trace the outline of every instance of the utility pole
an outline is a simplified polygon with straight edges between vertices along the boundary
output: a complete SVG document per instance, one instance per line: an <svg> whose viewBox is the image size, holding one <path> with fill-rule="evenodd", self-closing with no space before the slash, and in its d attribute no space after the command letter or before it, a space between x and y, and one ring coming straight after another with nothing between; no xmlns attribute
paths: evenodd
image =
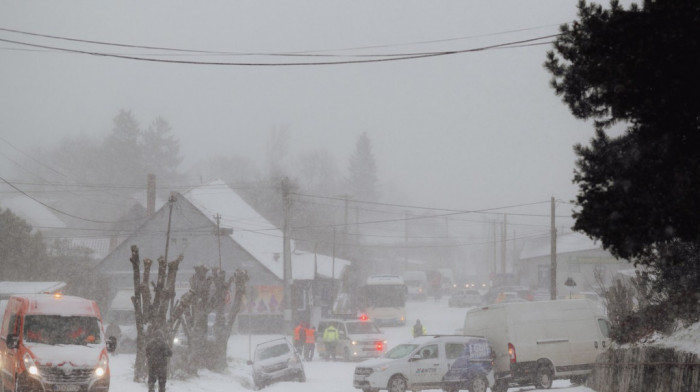
<svg viewBox="0 0 700 392"><path fill-rule="evenodd" d="M494 277L498 272L497 248L497 227L496 229L497 223L495 219L492 222L493 240L492 245L493 243L492 256L492 270Z"/></svg>
<svg viewBox="0 0 700 392"><path fill-rule="evenodd" d="M289 195L290 191L289 179L285 176L282 180L281 187L283 199L284 215L283 238L283 261L284 267L283 271L284 289L284 320L285 334L289 334L292 328L291 288L293 281L291 259L290 234L290 225L291 203Z"/></svg>
<svg viewBox="0 0 700 392"><path fill-rule="evenodd" d="M409 269L408 268L408 231L409 227L408 226L409 214L408 210L405 210L404 213L405 214L404 218L404 240L405 248L403 253L404 255L404 271Z"/></svg>
<svg viewBox="0 0 700 392"><path fill-rule="evenodd" d="M221 250L221 242L220 237L221 239L221 234L220 225L221 215L217 213L218 214L214 215L214 219L216 220L217 226L217 232L216 232L218 243L218 251L219 267L219 271L222 271Z"/></svg>
<svg viewBox="0 0 700 392"><path fill-rule="evenodd" d="M359 244L359 235L360 231L359 226L359 207L356 202L355 207L355 243L358 244Z"/></svg>
<svg viewBox="0 0 700 392"><path fill-rule="evenodd" d="M169 205L169 209L168 222L166 236L165 253L164 257L167 263L168 259L168 256L169 244L171 228L171 223L172 211L174 203L176 200L174 193L171 193L171 194L168 200Z"/></svg>
<svg viewBox="0 0 700 392"><path fill-rule="evenodd" d="M503 219L501 239L501 272L505 274L506 272L506 253L507 231L507 216L508 215L504 214Z"/></svg>
<svg viewBox="0 0 700 392"><path fill-rule="evenodd" d="M557 236L555 224L555 200L553 196L551 199L551 257L550 280L550 299L555 300L557 297L557 284L556 286L557 278L557 270L556 247L556 238Z"/></svg>
<svg viewBox="0 0 700 392"><path fill-rule="evenodd" d="M331 305L332 308L335 303L336 295L335 268L335 264L336 242L336 228L334 225L333 230L333 235L332 258L332 271L331 290L332 294L331 295L332 298Z"/></svg>
<svg viewBox="0 0 700 392"><path fill-rule="evenodd" d="M344 201L344 222L343 229L345 240L347 243L348 225L348 208L349 204L348 195L346 194L347 195L343 195Z"/></svg>

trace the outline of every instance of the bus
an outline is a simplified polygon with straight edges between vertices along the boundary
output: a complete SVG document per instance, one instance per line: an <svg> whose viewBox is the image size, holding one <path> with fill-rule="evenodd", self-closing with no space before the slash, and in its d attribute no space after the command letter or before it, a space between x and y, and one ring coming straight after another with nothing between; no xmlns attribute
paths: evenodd
<svg viewBox="0 0 700 392"><path fill-rule="evenodd" d="M386 326L393 325L405 325L406 321L405 306L407 290L404 280L401 276L395 275L372 275L367 278L366 283L360 291L361 295L361 307L366 315L378 325Z"/></svg>

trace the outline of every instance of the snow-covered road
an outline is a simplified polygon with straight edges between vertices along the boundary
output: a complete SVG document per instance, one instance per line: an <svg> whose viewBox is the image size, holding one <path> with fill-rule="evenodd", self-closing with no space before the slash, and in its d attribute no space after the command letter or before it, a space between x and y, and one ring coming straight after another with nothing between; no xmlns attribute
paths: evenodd
<svg viewBox="0 0 700 392"><path fill-rule="evenodd" d="M201 371L198 378L186 380L168 380L167 390L171 392L227 392L250 391L249 368L245 365L251 346L279 336L273 335L233 335L229 342L228 356L234 359L230 364L229 371L224 374ZM452 334L462 326L466 310L447 307L447 298L443 298L438 302L431 300L407 303L407 327L382 328L388 338L388 346L391 347L411 338L410 326L419 318L429 334ZM356 363L326 362L317 357L313 361L305 363L307 383L285 382L272 385L265 389L266 391L293 392L359 392L352 385L353 374ZM116 392L146 390L146 385L132 382L134 355L119 354L111 357L111 390ZM590 388L579 386L572 386L568 380L556 380L552 389L558 392L593 392ZM528 388L511 388L509 392L524 390L535 391L534 387Z"/></svg>

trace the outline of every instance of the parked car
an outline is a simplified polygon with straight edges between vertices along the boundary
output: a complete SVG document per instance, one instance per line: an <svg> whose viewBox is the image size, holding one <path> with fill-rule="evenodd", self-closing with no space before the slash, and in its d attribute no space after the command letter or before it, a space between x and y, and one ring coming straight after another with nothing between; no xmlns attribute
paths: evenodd
<svg viewBox="0 0 700 392"><path fill-rule="evenodd" d="M246 363L252 367L254 385L256 389L260 389L271 384L282 381L292 381L305 382L306 378L304 368L301 359L294 349L290 342L284 337L257 344L254 354L253 360Z"/></svg>
<svg viewBox="0 0 700 392"><path fill-rule="evenodd" d="M472 289L462 289L458 290L455 290L448 300L448 305L451 307L456 307L479 306L482 304L482 299L480 294L478 290Z"/></svg>
<svg viewBox="0 0 700 392"><path fill-rule="evenodd" d="M365 392L373 392L384 389L394 392L404 392L408 390L442 389L446 391L455 391L465 385L483 387L479 392L485 392L486 388L493 386L494 378L491 368L490 349L488 341L484 337L451 335L452 336L422 336L399 345L390 350L381 358L366 360L356 366L352 386ZM460 363L459 371L449 372L459 358L463 358ZM489 357L489 361L482 361L481 354L485 357ZM470 360L473 351L475 360ZM474 345L473 350L468 349L470 345ZM448 379L443 378L449 374Z"/></svg>
<svg viewBox="0 0 700 392"><path fill-rule="evenodd" d="M322 320L318 323L316 348L320 357L326 359L330 357L326 350L321 338L326 328L332 324L338 329L339 335L339 340L336 346L336 357L341 358L346 361L378 357L385 353L386 347L386 337L373 321L363 317L359 319L355 318L349 319L330 319Z"/></svg>

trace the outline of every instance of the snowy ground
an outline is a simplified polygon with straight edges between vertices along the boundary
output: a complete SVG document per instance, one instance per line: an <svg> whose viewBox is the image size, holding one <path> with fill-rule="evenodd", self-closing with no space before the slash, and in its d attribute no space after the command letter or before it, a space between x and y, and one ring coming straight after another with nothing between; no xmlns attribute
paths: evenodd
<svg viewBox="0 0 700 392"><path fill-rule="evenodd" d="M201 371L199 377L185 381L179 380L168 380L167 390L171 392L209 392L222 391L231 392L252 390L250 384L249 369L244 363L248 359L250 347L258 343L279 336L267 335L233 335L229 342L228 356L233 358L227 373L223 374ZM382 328L388 338L388 346L391 347L411 338L410 327L419 318L429 334L452 334L463 325L465 309L447 307L447 297L438 302L431 300L420 302L408 302L407 307L408 324L404 327ZM306 383L287 382L271 385L264 391L305 392L359 392L352 385L353 374L356 363L328 362L315 357L313 361L304 363L307 379ZM119 354L111 357L111 390L116 392L146 390L146 385L132 382L134 355ZM593 392L589 388L571 385L568 380L557 380L551 389L560 392ZM525 391L537 391L531 388L511 388L508 392Z"/></svg>

